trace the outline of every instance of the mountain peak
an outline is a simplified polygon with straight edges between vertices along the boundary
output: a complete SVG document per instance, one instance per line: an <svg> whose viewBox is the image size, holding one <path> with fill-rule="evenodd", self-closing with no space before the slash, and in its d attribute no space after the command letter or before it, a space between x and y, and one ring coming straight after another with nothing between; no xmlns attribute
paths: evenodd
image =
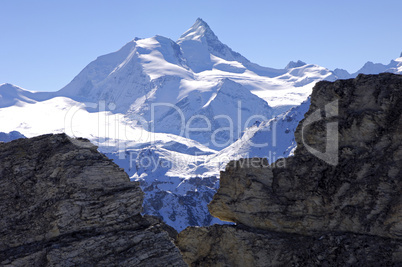
<svg viewBox="0 0 402 267"><path fill-rule="evenodd" d="M10 91L29 91L13 84L9 83L2 83L4 84L0 84L0 94L3 90L3 92Z"/></svg>
<svg viewBox="0 0 402 267"><path fill-rule="evenodd" d="M205 27L208 27L209 28L208 24L201 18L200 17L198 18L197 19L194 25L197 24L201 25Z"/></svg>
<svg viewBox="0 0 402 267"><path fill-rule="evenodd" d="M298 62L290 61L285 68L286 69L288 69L300 67L306 65L306 63L300 60L296 61Z"/></svg>
<svg viewBox="0 0 402 267"><path fill-rule="evenodd" d="M2 83L4 84L0 84L0 87L18 87L10 83Z"/></svg>
<svg viewBox="0 0 402 267"><path fill-rule="evenodd" d="M238 53L233 51L226 45L221 42L205 21L200 18L198 18L190 29L188 30L178 39L177 44L181 47L183 54L187 61L188 66L195 72L199 72L212 69L214 64L211 60L211 54L227 61L237 61L243 64L249 64L248 60Z"/></svg>
<svg viewBox="0 0 402 267"><path fill-rule="evenodd" d="M191 28L184 33L182 35L179 39L178 41L191 40L199 40L203 37L205 36L208 38L217 38L209 26L205 21L200 18L197 18L197 19Z"/></svg>

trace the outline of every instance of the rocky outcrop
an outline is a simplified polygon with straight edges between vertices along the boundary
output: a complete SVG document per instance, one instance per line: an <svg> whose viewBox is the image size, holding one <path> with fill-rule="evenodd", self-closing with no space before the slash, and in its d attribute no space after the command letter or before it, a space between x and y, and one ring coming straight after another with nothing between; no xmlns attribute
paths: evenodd
<svg viewBox="0 0 402 267"><path fill-rule="evenodd" d="M197 265L207 262L217 266L239 266L332 264L402 264L402 104L402 76L390 74L359 75L356 79L317 83L313 91L310 108L296 130L295 137L298 145L294 156L271 165L264 159L245 159L231 162L221 174L220 187L209 207L211 214L223 220L235 222L238 226L216 226L208 228L188 228L179 235L178 244L188 264ZM243 255L250 259L241 263Z"/></svg>
<svg viewBox="0 0 402 267"><path fill-rule="evenodd" d="M268 266L385 266L391 266L397 262L402 263L402 246L398 240L367 235L361 235L350 233L324 233L314 236L309 236L260 230L255 228L249 228L242 225L233 226L225 225L215 225L208 227L194 227L188 228L179 234L178 245L187 263L191 266L239 266L243 267Z"/></svg>
<svg viewBox="0 0 402 267"><path fill-rule="evenodd" d="M176 232L155 218L141 215L143 197L143 193L138 184L129 181L127 174L110 160L98 152L96 147L85 139L72 139L63 134L58 135L47 135L29 139L21 139L0 145L0 226L0 266L69 266L90 265L175 266L186 266L172 240Z"/></svg>

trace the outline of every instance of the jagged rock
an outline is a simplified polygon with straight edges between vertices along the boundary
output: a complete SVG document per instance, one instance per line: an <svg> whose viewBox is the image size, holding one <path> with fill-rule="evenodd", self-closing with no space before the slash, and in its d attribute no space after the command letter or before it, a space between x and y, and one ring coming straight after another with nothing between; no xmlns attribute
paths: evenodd
<svg viewBox="0 0 402 267"><path fill-rule="evenodd" d="M245 159L230 162L221 174L220 187L209 207L211 214L219 219L238 223L236 227L218 226L207 228L189 228L179 234L177 243L187 263L194 266L201 265L228 266L304 265L373 265L402 264L402 76L387 73L378 75L360 75L355 79L317 83L313 90L310 108L296 130L295 137L298 146L293 157L269 165L266 159Z"/></svg>
<svg viewBox="0 0 402 267"><path fill-rule="evenodd" d="M30 139L21 139L0 145L0 211L2 215L0 219L0 266L66 266L91 265L186 266L173 242L174 231L154 217L143 217L140 213L142 209L143 195L138 183L130 182L126 173L104 155L100 154L95 146L85 139L72 139L63 134L58 135L46 135Z"/></svg>
<svg viewBox="0 0 402 267"><path fill-rule="evenodd" d="M308 234L318 231L346 231L365 234L369 234L402 239L402 104L402 75L382 74L378 76L372 75L361 75L355 79L332 82L318 82L313 91L310 108L296 130L295 137L298 145L294 156L287 159L283 164L270 166L259 159L250 159L231 162L221 175L220 188L209 206L211 214L221 219L240 223L257 228ZM327 131L326 123L338 123L339 146L334 157L336 166L327 163L312 154L308 149L311 145L317 150L325 151ZM327 104L338 100L338 114L315 122L303 128L303 123L310 117L321 113L314 113L319 109L323 112ZM302 131L306 142L302 142Z"/></svg>
<svg viewBox="0 0 402 267"><path fill-rule="evenodd" d="M306 236L295 234L281 233L250 228L243 226L214 225L209 227L190 227L180 233L177 244L182 252L185 261L191 266L240 266L244 267L267 266L378 266L390 266L396 262L402 262L402 247L400 242L394 239L381 237L348 233L325 233L314 236Z"/></svg>

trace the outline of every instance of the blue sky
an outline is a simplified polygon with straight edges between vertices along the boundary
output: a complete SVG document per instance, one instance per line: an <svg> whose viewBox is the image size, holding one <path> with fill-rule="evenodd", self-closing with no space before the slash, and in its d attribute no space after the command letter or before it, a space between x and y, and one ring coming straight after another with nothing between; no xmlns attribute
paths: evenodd
<svg viewBox="0 0 402 267"><path fill-rule="evenodd" d="M77 75L87 64L101 55L115 51L135 37L151 37L158 34L175 40L200 17L206 21L222 42L226 44L252 61L267 67L283 68L290 60L301 60L323 66L330 69L343 68L351 72L357 71L366 61L385 63L399 56L402 51L402 1L346 1L342 0L334 1L222 1L154 0L130 1L48 0L0 0L0 83L12 83L30 90L43 91L54 91L63 87Z"/></svg>

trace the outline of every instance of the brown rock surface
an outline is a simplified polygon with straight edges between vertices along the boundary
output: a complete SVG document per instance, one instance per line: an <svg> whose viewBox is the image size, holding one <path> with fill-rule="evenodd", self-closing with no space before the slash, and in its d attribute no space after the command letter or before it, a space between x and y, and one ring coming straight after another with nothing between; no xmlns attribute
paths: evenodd
<svg viewBox="0 0 402 267"><path fill-rule="evenodd" d="M378 75L360 75L354 79L331 82L319 82L313 89L310 108L296 130L295 137L298 145L294 156L286 159L285 163L268 165L266 159L245 159L230 162L221 174L220 187L209 207L211 214L223 220L235 222L238 226L215 226L207 228L188 228L179 234L177 243L187 263L193 266L307 266L315 265L332 266L373 266L402 265L402 76L386 73ZM335 125L338 135L329 135L329 129ZM314 116L319 119L311 121ZM328 138L330 145L325 144Z"/></svg>
<svg viewBox="0 0 402 267"><path fill-rule="evenodd" d="M0 145L0 236L0 266L55 266L99 265L164 266L186 266L168 233L173 231L155 218L141 216L143 193L137 183L130 182L126 173L110 160L98 152L89 141L81 139L71 139L63 134L58 135L47 135L29 139L22 139Z"/></svg>

